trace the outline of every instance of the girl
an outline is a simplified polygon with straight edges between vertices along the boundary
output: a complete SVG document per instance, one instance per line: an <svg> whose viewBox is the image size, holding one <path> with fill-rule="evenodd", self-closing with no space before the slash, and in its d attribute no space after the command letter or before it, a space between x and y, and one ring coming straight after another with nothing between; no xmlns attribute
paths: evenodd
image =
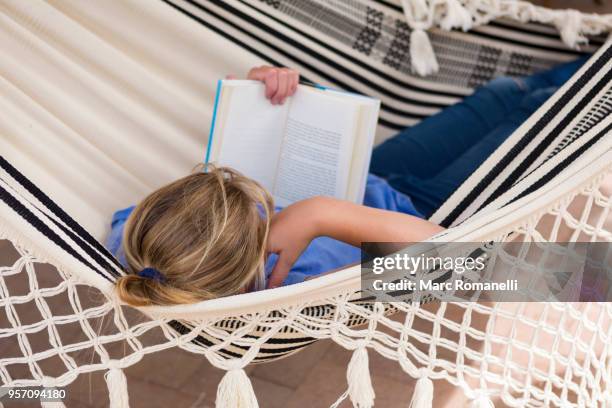
<svg viewBox="0 0 612 408"><path fill-rule="evenodd" d="M316 197L298 202L284 209L274 208L270 194L254 181L228 168L201 169L150 194L138 206L119 211L114 216L108 246L124 263L129 273L117 281L117 289L122 300L135 306L181 304L295 283L359 261L361 242L414 242L423 240L441 231L441 227L426 220L497 147L580 67L583 59L525 78L499 78L480 88L471 96L389 139L374 149L363 206L327 197ZM261 67L249 71L248 79L260 80L266 85L266 95L273 104L281 104L297 90L298 72L284 68Z"/></svg>

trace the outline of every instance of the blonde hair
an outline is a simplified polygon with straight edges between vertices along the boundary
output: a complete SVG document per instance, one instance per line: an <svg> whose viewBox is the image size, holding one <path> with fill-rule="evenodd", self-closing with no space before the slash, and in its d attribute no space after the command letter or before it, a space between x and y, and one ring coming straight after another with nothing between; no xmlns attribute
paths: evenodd
<svg viewBox="0 0 612 408"><path fill-rule="evenodd" d="M161 188L146 197L133 211L126 223L123 238L123 246L129 274L120 278L116 285L119 296L126 303L137 306L183 304L241 293L250 289L261 289L264 284L264 267L267 239L273 207L273 202L269 193L257 183L232 169L211 167L205 172L200 170ZM138 272L145 268L156 268L166 279L158 280L139 276Z"/></svg>

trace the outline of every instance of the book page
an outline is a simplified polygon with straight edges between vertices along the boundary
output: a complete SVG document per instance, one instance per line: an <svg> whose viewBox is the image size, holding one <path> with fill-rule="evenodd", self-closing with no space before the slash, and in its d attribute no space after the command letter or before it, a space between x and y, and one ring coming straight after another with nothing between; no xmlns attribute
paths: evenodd
<svg viewBox="0 0 612 408"><path fill-rule="evenodd" d="M356 131L356 136L354 145L352 161L350 165L349 186L347 193L347 199L362 205L365 193L365 186L368 174L377 122L379 105L378 101L374 101L370 103L361 105L359 110Z"/></svg>
<svg viewBox="0 0 612 408"><path fill-rule="evenodd" d="M265 97L265 87L261 83L253 81L224 81L223 88L224 95L217 114L219 123L214 126L220 131L213 134L214 142L214 153L210 160L219 165L231 167L262 184L268 191L272 191L279 159L288 108L289 104L273 105Z"/></svg>
<svg viewBox="0 0 612 408"><path fill-rule="evenodd" d="M350 162L352 158L355 123L358 108L353 102L333 96L327 96L323 91L301 86L293 97L286 124L284 140L281 150L276 182L273 192L279 205L287 205L293 202L318 195L323 195L344 199L347 191Z"/></svg>

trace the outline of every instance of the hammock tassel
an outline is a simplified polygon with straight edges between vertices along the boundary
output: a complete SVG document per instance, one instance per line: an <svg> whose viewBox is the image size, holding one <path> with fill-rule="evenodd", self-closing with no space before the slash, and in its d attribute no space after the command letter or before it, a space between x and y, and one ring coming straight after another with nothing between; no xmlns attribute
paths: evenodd
<svg viewBox="0 0 612 408"><path fill-rule="evenodd" d="M218 387L216 398L216 408L258 408L258 402L256 397L250 380L245 372L242 368L236 368L226 372Z"/></svg>
<svg viewBox="0 0 612 408"><path fill-rule="evenodd" d="M433 404L433 399L434 385L432 380L425 374L423 374L416 383L415 388L412 399L410 403L409 408L432 408Z"/></svg>
<svg viewBox="0 0 612 408"><path fill-rule="evenodd" d="M369 369L369 362L368 353L366 347L360 347L355 350L349 363L347 372L348 392L354 407L361 408L372 408L374 405L375 393L371 381Z"/></svg>
<svg viewBox="0 0 612 408"><path fill-rule="evenodd" d="M579 49L579 45L588 43L588 39L581 33L582 19L580 12L573 10L567 10L563 15L563 17L557 18L554 22L557 29L559 30L562 41L569 47L573 49Z"/></svg>
<svg viewBox="0 0 612 408"><path fill-rule="evenodd" d="M459 0L446 0L446 12L444 17L440 23L440 27L449 31L454 28L459 28L467 32L472 26L472 14L461 4Z"/></svg>
<svg viewBox="0 0 612 408"><path fill-rule="evenodd" d="M470 408L495 408L494 404L493 403L489 397L485 395L480 395L473 399L470 405Z"/></svg>
<svg viewBox="0 0 612 408"><path fill-rule="evenodd" d="M112 364L110 368L105 375L105 378L109 392L110 407L117 408L129 408L129 398L127 386L127 379L122 369L117 364Z"/></svg>
<svg viewBox="0 0 612 408"><path fill-rule="evenodd" d="M410 40L410 52L412 71L421 76L426 76L433 73L437 73L439 69L438 63L432 46L427 33L422 29L416 29L411 33Z"/></svg>

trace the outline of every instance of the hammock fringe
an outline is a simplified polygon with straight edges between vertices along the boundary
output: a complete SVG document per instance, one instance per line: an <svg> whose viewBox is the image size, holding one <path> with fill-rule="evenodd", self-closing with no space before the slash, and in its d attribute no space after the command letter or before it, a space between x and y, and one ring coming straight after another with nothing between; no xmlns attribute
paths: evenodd
<svg viewBox="0 0 612 408"><path fill-rule="evenodd" d="M122 369L117 366L117 362L114 361L110 363L111 368L106 372L105 377L109 393L110 407L115 408L129 408L129 397L126 377Z"/></svg>
<svg viewBox="0 0 612 408"><path fill-rule="evenodd" d="M252 384L243 368L235 368L226 372L218 386L216 398L216 408L258 408L258 402L252 386Z"/></svg>
<svg viewBox="0 0 612 408"><path fill-rule="evenodd" d="M556 18L554 23L557 29L559 30L561 38L568 47L572 49L579 49L580 45L588 44L588 38L582 34L581 30L582 24L582 14L574 10L568 10L566 13Z"/></svg>
<svg viewBox="0 0 612 408"><path fill-rule="evenodd" d="M355 408L370 408L374 407L375 393L372 384L369 369L369 361L367 349L365 346L356 349L353 353L347 369L347 377L349 397Z"/></svg>
<svg viewBox="0 0 612 408"><path fill-rule="evenodd" d="M434 387L433 381L430 379L426 372L423 372L417 381L415 387L412 399L410 403L409 408L432 408L433 405Z"/></svg>
<svg viewBox="0 0 612 408"><path fill-rule="evenodd" d="M446 9L445 14L440 23L440 27L445 30L449 31L455 28L459 28L465 32L472 28L473 18L471 13L461 4L459 0L446 0Z"/></svg>

